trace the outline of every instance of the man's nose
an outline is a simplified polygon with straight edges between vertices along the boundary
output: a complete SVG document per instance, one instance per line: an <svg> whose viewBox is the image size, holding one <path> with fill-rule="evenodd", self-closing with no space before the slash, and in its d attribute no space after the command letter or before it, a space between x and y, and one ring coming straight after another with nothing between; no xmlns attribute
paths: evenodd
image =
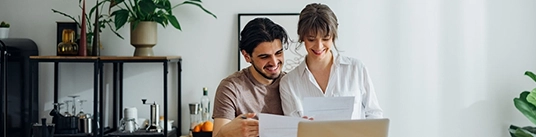
<svg viewBox="0 0 536 137"><path fill-rule="evenodd" d="M278 60L276 56L271 56L269 61L269 65L276 65L278 62Z"/></svg>

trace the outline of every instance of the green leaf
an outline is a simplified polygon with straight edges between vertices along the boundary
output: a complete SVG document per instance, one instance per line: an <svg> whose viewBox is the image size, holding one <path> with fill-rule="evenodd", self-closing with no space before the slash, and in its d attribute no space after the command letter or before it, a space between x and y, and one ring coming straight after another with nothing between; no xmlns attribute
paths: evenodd
<svg viewBox="0 0 536 137"><path fill-rule="evenodd" d="M206 13L211 15L215 18L217 18L217 16L203 7L200 3L198 3L190 1L184 1L184 2L173 7L174 8L175 8L181 5L186 4L194 5L200 8Z"/></svg>
<svg viewBox="0 0 536 137"><path fill-rule="evenodd" d="M161 9L170 9L170 5L169 4L171 3L167 0L158 0L160 1L156 1L155 4L157 8ZM169 8L168 7L169 5Z"/></svg>
<svg viewBox="0 0 536 137"><path fill-rule="evenodd" d="M520 128L519 127L514 125L510 125L508 130L511 136L512 137L516 137L515 134L516 130Z"/></svg>
<svg viewBox="0 0 536 137"><path fill-rule="evenodd" d="M522 129L530 133L535 134L536 132L536 127L526 126L527 127L522 127Z"/></svg>
<svg viewBox="0 0 536 137"><path fill-rule="evenodd" d="M131 30L134 30L140 22L141 21L138 20L131 22Z"/></svg>
<svg viewBox="0 0 536 137"><path fill-rule="evenodd" d="M139 13L142 15L149 15L154 13L156 8L156 6L153 0L143 0L139 1L138 5L140 9L141 12ZM148 16L143 16L146 17Z"/></svg>
<svg viewBox="0 0 536 137"><path fill-rule="evenodd" d="M514 98L514 104L517 109L526 117L533 123L536 124L536 107L533 105L529 103L525 100L523 100L519 98Z"/></svg>
<svg viewBox="0 0 536 137"><path fill-rule="evenodd" d="M73 17L65 13L58 11L54 9L51 10L55 13L57 13L64 16L69 18L75 22L78 26L80 28L81 28L81 24Z"/></svg>
<svg viewBox="0 0 536 137"><path fill-rule="evenodd" d="M528 96L530 93L529 91L522 91L524 92L520 93L519 99L521 99L526 102L528 101L526 100Z"/></svg>
<svg viewBox="0 0 536 137"><path fill-rule="evenodd" d="M125 0L105 0L110 2L109 9L109 10L120 3L121 3Z"/></svg>
<svg viewBox="0 0 536 137"><path fill-rule="evenodd" d="M127 21L129 16L129 12L127 10L123 9L119 10L118 10L114 12L113 12L111 16L115 16L114 22L115 24L116 30L120 29Z"/></svg>
<svg viewBox="0 0 536 137"><path fill-rule="evenodd" d="M536 76L533 72L529 71L527 71L526 70L525 75L529 76L532 80L536 82Z"/></svg>
<svg viewBox="0 0 536 137"><path fill-rule="evenodd" d="M514 133L515 137L534 137L532 135L524 131L524 130L520 128L516 130L515 131Z"/></svg>
<svg viewBox="0 0 536 137"><path fill-rule="evenodd" d="M115 35L122 39L124 39L118 32L113 29L110 29ZM109 23L111 22L106 22L107 25L111 28L112 28L111 24Z"/></svg>
<svg viewBox="0 0 536 137"><path fill-rule="evenodd" d="M93 15L93 14L98 6L102 6L100 5L104 4L105 1L100 1L102 2L97 3L97 5L96 5L90 9L90 13L89 16L92 17ZM102 9L99 10L102 12Z"/></svg>
<svg viewBox="0 0 536 137"><path fill-rule="evenodd" d="M168 20L165 15L167 14L163 11L161 10L157 12L157 16L154 16L152 20L153 20L158 23L162 25L165 28L168 24Z"/></svg>
<svg viewBox="0 0 536 137"><path fill-rule="evenodd" d="M534 88L528 95L526 98L527 102L531 103L532 105L536 106L536 88Z"/></svg>
<svg viewBox="0 0 536 137"><path fill-rule="evenodd" d="M174 15L166 15L166 17L168 20L172 25L174 27L179 30L181 30L181 27L178 21Z"/></svg>

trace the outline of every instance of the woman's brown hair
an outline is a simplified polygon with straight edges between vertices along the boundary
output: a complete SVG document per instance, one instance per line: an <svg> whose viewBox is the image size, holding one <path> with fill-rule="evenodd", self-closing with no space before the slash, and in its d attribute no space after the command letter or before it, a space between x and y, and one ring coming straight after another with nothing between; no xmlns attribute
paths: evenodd
<svg viewBox="0 0 536 137"><path fill-rule="evenodd" d="M298 42L302 43L306 36L314 35L313 36L318 34L325 35L321 37L330 36L334 42L337 37L337 33L338 23L337 18L333 11L326 5L318 3L313 3L307 5L301 12L299 17L298 28L297 32L299 37Z"/></svg>

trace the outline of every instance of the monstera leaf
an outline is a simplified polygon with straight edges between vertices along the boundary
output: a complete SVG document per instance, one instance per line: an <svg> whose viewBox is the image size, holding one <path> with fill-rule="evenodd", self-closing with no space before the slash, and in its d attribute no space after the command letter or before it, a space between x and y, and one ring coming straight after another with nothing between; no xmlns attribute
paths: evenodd
<svg viewBox="0 0 536 137"><path fill-rule="evenodd" d="M514 98L514 103L515 107L533 123L536 124L536 106L535 106L527 101L527 98L530 93L527 91L525 91L521 93L519 98Z"/></svg>
<svg viewBox="0 0 536 137"><path fill-rule="evenodd" d="M534 89L527 95L526 100L534 106L536 106L536 88Z"/></svg>

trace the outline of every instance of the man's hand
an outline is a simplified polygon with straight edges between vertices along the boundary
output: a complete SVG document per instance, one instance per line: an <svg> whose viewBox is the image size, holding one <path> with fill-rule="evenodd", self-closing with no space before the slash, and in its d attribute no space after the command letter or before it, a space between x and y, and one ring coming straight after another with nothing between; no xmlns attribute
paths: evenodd
<svg viewBox="0 0 536 137"><path fill-rule="evenodd" d="M214 137L255 137L259 136L258 121L259 120L252 119L257 114L253 113L246 113L248 114L243 114L237 117L229 122L225 124L217 131L215 129Z"/></svg>

